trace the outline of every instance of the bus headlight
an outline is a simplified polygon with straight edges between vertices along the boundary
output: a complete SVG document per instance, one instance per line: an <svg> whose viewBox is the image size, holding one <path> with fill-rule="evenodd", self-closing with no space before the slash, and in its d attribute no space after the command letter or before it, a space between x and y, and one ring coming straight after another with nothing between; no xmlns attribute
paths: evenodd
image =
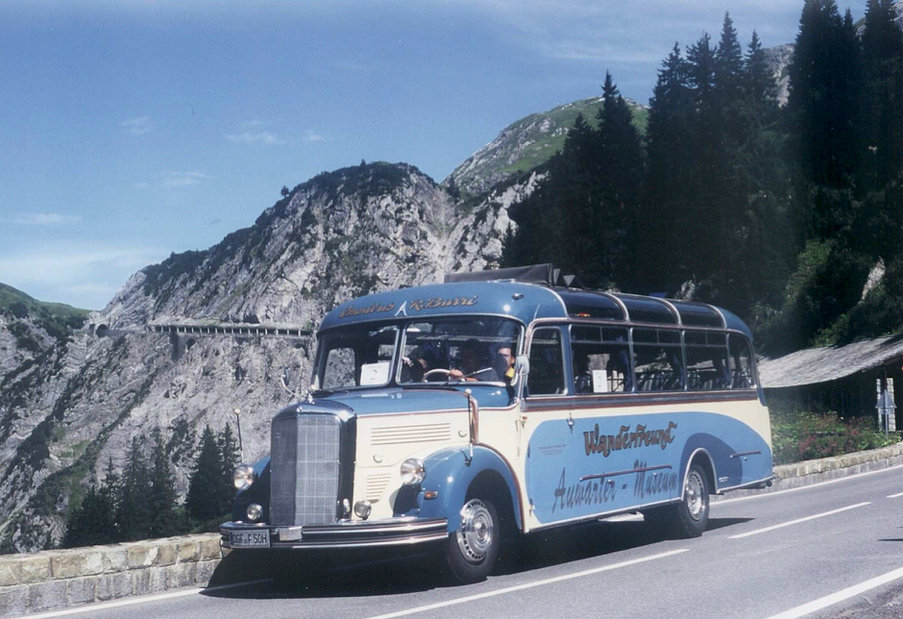
<svg viewBox="0 0 903 619"><path fill-rule="evenodd" d="M256 477L253 467L246 464L241 464L233 471L233 483L235 488L239 491L247 490L254 482Z"/></svg>
<svg viewBox="0 0 903 619"><path fill-rule="evenodd" d="M423 462L417 458L410 458L401 463L400 469L401 477L403 485L415 485L420 483L424 480L425 472Z"/></svg>

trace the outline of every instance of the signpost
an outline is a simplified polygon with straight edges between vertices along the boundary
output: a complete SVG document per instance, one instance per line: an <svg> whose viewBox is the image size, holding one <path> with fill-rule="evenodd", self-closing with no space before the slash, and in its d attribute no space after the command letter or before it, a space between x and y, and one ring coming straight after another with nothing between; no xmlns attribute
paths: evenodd
<svg viewBox="0 0 903 619"><path fill-rule="evenodd" d="M877 400L876 407L878 414L879 428L885 432L892 432L896 431L895 424L895 412L894 393L893 378L886 378L886 387L882 389L882 381L880 378L876 380L877 394Z"/></svg>

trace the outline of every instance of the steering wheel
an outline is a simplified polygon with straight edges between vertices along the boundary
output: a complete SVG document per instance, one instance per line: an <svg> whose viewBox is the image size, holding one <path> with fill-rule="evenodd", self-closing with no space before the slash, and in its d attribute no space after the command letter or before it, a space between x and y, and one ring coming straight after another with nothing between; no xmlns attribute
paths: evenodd
<svg viewBox="0 0 903 619"><path fill-rule="evenodd" d="M450 375L450 370L443 368L434 368L429 370L423 374L423 380L426 381L431 374L442 374L446 376Z"/></svg>

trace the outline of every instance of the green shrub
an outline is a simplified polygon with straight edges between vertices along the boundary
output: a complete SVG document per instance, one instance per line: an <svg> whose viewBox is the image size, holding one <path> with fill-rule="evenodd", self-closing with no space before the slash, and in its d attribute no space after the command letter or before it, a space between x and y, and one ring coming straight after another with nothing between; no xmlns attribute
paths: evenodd
<svg viewBox="0 0 903 619"><path fill-rule="evenodd" d="M808 412L773 415L772 428L774 464L782 464L833 456L891 445L901 440L901 432L885 433L878 430L876 417L842 418L835 412L820 414Z"/></svg>

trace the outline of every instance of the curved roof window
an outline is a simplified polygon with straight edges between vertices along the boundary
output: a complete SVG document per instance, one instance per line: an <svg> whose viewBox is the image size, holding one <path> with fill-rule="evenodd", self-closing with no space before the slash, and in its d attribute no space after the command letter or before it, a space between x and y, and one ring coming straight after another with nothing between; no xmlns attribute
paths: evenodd
<svg viewBox="0 0 903 619"><path fill-rule="evenodd" d="M555 289L564 302L569 317L613 319L618 320L624 320L625 316L622 308L615 298L609 295L601 292L581 290L573 290Z"/></svg>
<svg viewBox="0 0 903 619"><path fill-rule="evenodd" d="M690 302L686 301L670 301L678 309L683 325L714 327L723 328L725 324L722 314L712 306L701 303Z"/></svg>
<svg viewBox="0 0 903 619"><path fill-rule="evenodd" d="M668 302L655 298L624 294L616 294L617 298L621 300L627 308L629 319L635 322L641 322L671 324L678 324L678 318L672 309L673 306Z"/></svg>

